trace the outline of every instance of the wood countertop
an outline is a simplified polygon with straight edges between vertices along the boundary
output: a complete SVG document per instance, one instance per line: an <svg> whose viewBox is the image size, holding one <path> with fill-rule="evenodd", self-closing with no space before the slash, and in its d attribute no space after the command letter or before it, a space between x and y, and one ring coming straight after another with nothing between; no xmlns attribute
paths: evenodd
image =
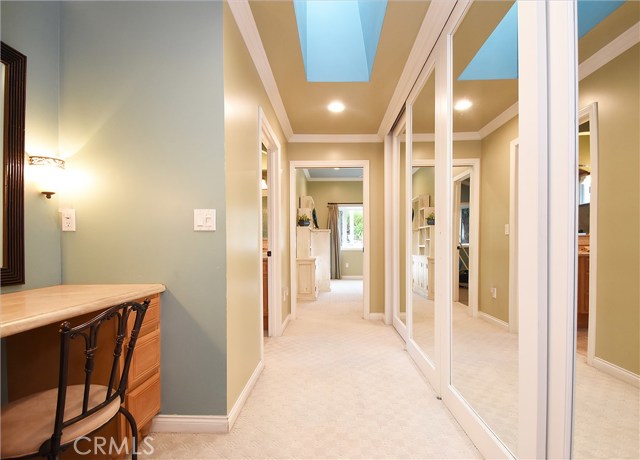
<svg viewBox="0 0 640 460"><path fill-rule="evenodd" d="M27 290L0 295L0 337L4 337L36 328L45 325L63 321L76 316L102 310L121 303L164 292L166 288L163 284L103 284L99 285L59 285L43 288Z"/></svg>

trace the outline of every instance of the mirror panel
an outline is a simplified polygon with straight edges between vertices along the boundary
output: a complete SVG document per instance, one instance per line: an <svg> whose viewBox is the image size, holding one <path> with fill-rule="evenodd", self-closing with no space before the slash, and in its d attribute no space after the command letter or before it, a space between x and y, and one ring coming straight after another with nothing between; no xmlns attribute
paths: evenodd
<svg viewBox="0 0 640 460"><path fill-rule="evenodd" d="M638 388L640 369L640 300L637 286L640 275L638 261L640 231L638 217L640 193L637 179L640 151L640 139L637 129L640 123L639 106L628 101L640 99L640 44L637 43L580 80L578 87L579 118L577 164L577 295L575 309L576 328L574 415L572 458L640 458L640 392ZM608 3L609 11L596 26L580 35L578 46L578 60L580 64L598 53L640 21L640 3L630 1ZM590 16L589 6L578 3L578 26Z"/></svg>
<svg viewBox="0 0 640 460"><path fill-rule="evenodd" d="M1 43L1 59L4 69L4 85L3 154L3 180L2 245L2 263L0 284L3 286L25 284L24 248L24 153L25 119L26 75L26 57L5 43Z"/></svg>
<svg viewBox="0 0 640 460"><path fill-rule="evenodd" d="M516 452L518 441L518 357L517 308L510 300L510 292L515 289L510 271L510 239L515 235L510 231L511 193L510 165L514 141L518 138L517 11L514 1L482 1L471 4L453 36L453 112L452 231L453 282L451 312L452 320L451 383L486 424L512 452ZM480 177L470 158L479 157L483 173Z"/></svg>
<svg viewBox="0 0 640 460"><path fill-rule="evenodd" d="M411 186L412 226L412 245L408 248L411 264L412 339L426 356L433 361L435 357L435 314L434 310L435 246L435 96L435 69L430 75L412 107L413 124Z"/></svg>

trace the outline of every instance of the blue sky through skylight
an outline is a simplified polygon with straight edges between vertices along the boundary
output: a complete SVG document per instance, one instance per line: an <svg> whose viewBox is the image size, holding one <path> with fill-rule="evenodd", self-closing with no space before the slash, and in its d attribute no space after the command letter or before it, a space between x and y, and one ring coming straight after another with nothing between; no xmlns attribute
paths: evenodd
<svg viewBox="0 0 640 460"><path fill-rule="evenodd" d="M517 19L517 1L503 18L458 78L458 80L483 80L514 79L518 77L518 57L517 46L518 42ZM578 0L578 35L580 39L614 11L622 5L625 1L601 0Z"/></svg>
<svg viewBox="0 0 640 460"><path fill-rule="evenodd" d="M307 80L311 82L368 82L371 74L388 2L380 0L293 0Z"/></svg>

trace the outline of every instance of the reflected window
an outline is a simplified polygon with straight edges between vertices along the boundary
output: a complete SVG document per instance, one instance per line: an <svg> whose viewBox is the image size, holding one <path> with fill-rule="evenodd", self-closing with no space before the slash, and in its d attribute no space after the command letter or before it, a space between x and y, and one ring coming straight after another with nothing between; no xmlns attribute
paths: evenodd
<svg viewBox="0 0 640 460"><path fill-rule="evenodd" d="M363 249L364 220L363 217L363 206L359 205L353 206L339 206L339 217L341 240L341 249L346 250Z"/></svg>

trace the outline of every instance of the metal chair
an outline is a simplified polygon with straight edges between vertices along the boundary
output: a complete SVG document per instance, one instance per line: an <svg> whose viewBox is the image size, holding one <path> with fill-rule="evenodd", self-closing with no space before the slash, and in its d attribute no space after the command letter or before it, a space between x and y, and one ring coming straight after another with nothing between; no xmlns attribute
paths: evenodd
<svg viewBox="0 0 640 460"><path fill-rule="evenodd" d="M74 327L68 322L61 323L60 332L60 358L58 387L28 396L15 401L2 408L1 417L1 459L11 459L39 457L56 460L59 454L79 439L87 436L101 428L113 419L118 413L122 413L130 425L132 436L132 460L137 460L138 431L136 423L132 415L123 405L129 370L136 342L149 303L147 299L142 303L128 302L109 308L84 324ZM92 384L92 376L96 361L96 353L98 349L98 336L102 326L115 320L116 335L110 371L108 385ZM70 348L75 338L84 343L84 384L68 385ZM129 338L123 361L121 357L127 334ZM129 320L135 316L131 329Z"/></svg>

